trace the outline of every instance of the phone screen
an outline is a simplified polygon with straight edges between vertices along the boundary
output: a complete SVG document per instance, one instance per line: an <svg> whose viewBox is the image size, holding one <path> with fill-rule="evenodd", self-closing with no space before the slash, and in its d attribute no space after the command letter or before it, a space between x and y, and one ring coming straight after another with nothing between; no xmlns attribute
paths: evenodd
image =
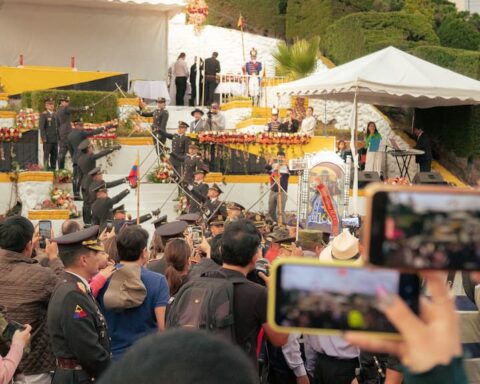
<svg viewBox="0 0 480 384"><path fill-rule="evenodd" d="M111 220L107 220L106 223L106 229L108 232L112 231L113 227L113 221Z"/></svg>
<svg viewBox="0 0 480 384"><path fill-rule="evenodd" d="M480 269L480 193L472 190L467 193L459 193L452 189L441 188L438 192L425 190L379 191L373 195L370 238L369 245L369 259L372 264L396 268L474 270Z"/></svg>
<svg viewBox="0 0 480 384"><path fill-rule="evenodd" d="M192 227L192 240L195 246L201 243L202 241L203 234L202 229L201 227Z"/></svg>
<svg viewBox="0 0 480 384"><path fill-rule="evenodd" d="M292 331L307 333L314 333L319 330L354 331L385 333L393 333L397 332L379 308L378 303L379 294L397 294L405 300L416 314L418 310L418 299L420 288L419 278L415 275L402 274L397 271L384 269L369 269L331 265L292 263L280 264L274 274L276 287L274 317L275 326L288 328Z"/></svg>
<svg viewBox="0 0 480 384"><path fill-rule="evenodd" d="M52 224L51 221L47 220L43 220L39 221L39 232L40 236L44 239L50 239L51 237Z"/></svg>

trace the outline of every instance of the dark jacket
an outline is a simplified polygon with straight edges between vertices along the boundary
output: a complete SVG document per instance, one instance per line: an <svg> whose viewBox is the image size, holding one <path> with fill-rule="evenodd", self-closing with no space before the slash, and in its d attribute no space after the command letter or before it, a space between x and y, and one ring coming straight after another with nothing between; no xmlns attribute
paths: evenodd
<svg viewBox="0 0 480 384"><path fill-rule="evenodd" d="M190 201L189 213L202 213L202 208L200 204L202 204L208 199L207 196L209 188L208 184L204 183L194 183L193 188L190 192L195 201L191 198Z"/></svg>
<svg viewBox="0 0 480 384"><path fill-rule="evenodd" d="M92 206L92 224L100 226L100 231L103 231L106 225L107 220L113 220L113 214L112 210L114 205L118 203L129 194L129 190L127 189L112 198L108 197L103 199L96 199Z"/></svg>
<svg viewBox="0 0 480 384"><path fill-rule="evenodd" d="M421 150L425 152L423 155L417 155L416 158L416 163L421 163L430 161L433 159L432 152L430 144L430 140L428 136L424 131L418 138L417 136L417 142L415 147L414 148L418 150Z"/></svg>
<svg viewBox="0 0 480 384"><path fill-rule="evenodd" d="M96 167L96 160L106 156L113 152L116 149L112 148L108 148L110 149L105 149L97 153L81 153L78 158L79 185L87 191L88 191L92 178L88 173Z"/></svg>
<svg viewBox="0 0 480 384"><path fill-rule="evenodd" d="M58 121L55 112L51 112L45 111L41 113L39 120L39 129L41 137L43 143L58 143L59 139Z"/></svg>
<svg viewBox="0 0 480 384"><path fill-rule="evenodd" d="M55 368L55 360L51 349L47 326L47 307L55 287L59 281L59 277L54 272L60 273L63 268L61 261L57 259L49 263L49 267L43 267L36 260L15 252L0 249L0 304L5 307L8 318L23 324L28 324L32 326L31 350L29 354L24 355L19 368L24 374L29 375L45 373Z"/></svg>
<svg viewBox="0 0 480 384"><path fill-rule="evenodd" d="M59 106L56 112L56 115L58 123L60 138L63 141L67 141L68 134L72 131L72 114L76 112L84 111L86 108L82 107Z"/></svg>
<svg viewBox="0 0 480 384"><path fill-rule="evenodd" d="M156 109L152 112L146 112L142 111L139 113L141 116L148 117L153 117L152 130L152 131L156 132L161 131L166 132L166 128L169 117L169 113L166 109L160 110L162 109Z"/></svg>
<svg viewBox="0 0 480 384"><path fill-rule="evenodd" d="M90 205L94 203L96 199L96 192L94 191L93 190L100 185L105 184L106 189L110 188L114 188L112 187L118 186L126 182L126 178L121 178L113 181L107 182L103 181L105 180L96 181L92 180L89 185L87 197L87 202L91 203L90 204Z"/></svg>
<svg viewBox="0 0 480 384"><path fill-rule="evenodd" d="M56 358L71 359L77 360L84 370L93 378L98 377L108 366L110 362L110 345L106 322L93 296L88 294L89 288L75 275L65 272L63 279L56 288L48 307L48 327L50 334L52 348Z"/></svg>
<svg viewBox="0 0 480 384"><path fill-rule="evenodd" d="M183 164L185 157L188 152L188 150L191 140L187 135L171 134L166 132L160 131L160 135L169 139L172 140L172 148L170 156L171 156L170 161L174 167Z"/></svg>
<svg viewBox="0 0 480 384"><path fill-rule="evenodd" d="M217 200L213 201L209 199L205 202L204 207L205 214L209 217L207 218L209 218L215 215L222 215L223 217L227 217L227 211L225 203L217 199Z"/></svg>
<svg viewBox="0 0 480 384"><path fill-rule="evenodd" d="M205 75L207 80L214 80L217 74L221 72L220 62L216 59L212 57L205 59Z"/></svg>
<svg viewBox="0 0 480 384"><path fill-rule="evenodd" d="M184 158L184 170L183 181L186 185L190 185L193 184L194 180L194 172L203 168L204 164L200 155L192 156L188 154L184 157Z"/></svg>
<svg viewBox="0 0 480 384"><path fill-rule="evenodd" d="M87 131L81 128L75 128L69 133L67 139L69 144L74 152L73 159L73 163L76 164L78 163L78 159L81 153L78 149L79 144L84 140L91 136L103 133L105 129L101 128L95 130Z"/></svg>

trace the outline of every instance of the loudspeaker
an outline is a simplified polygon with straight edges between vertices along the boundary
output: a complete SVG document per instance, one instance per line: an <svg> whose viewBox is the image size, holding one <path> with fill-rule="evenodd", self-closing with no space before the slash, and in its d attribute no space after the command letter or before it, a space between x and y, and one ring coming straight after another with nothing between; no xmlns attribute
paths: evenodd
<svg viewBox="0 0 480 384"><path fill-rule="evenodd" d="M415 175L415 176L413 180L413 184L420 184L439 185L443 185L448 184L438 172L420 172Z"/></svg>
<svg viewBox="0 0 480 384"><path fill-rule="evenodd" d="M359 188L363 188L370 183L375 182L379 182L381 181L380 176L378 172L368 171L360 171L358 175L358 184Z"/></svg>

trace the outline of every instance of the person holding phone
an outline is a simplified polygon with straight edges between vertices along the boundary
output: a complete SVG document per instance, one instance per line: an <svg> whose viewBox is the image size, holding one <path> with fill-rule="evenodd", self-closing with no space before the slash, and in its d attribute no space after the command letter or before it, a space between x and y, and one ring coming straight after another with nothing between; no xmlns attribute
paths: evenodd
<svg viewBox="0 0 480 384"><path fill-rule="evenodd" d="M23 330L16 330L12 338L10 347L8 353L5 357L0 356L0 384L6 384L11 383L12 379L19 364L22 358L24 351L30 340L31 336L32 327L29 325L25 325Z"/></svg>

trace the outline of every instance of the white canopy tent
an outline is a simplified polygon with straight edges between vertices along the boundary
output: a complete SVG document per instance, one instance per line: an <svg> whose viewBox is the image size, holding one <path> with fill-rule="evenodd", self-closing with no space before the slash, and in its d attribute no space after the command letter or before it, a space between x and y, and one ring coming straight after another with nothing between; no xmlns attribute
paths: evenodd
<svg viewBox="0 0 480 384"><path fill-rule="evenodd" d="M66 67L70 65L70 57L75 57L77 66L81 70L110 71L128 73L131 78L150 80L166 80L168 65L168 22L169 18L182 11L185 4L183 0L4 0L0 4L0 34L2 41L0 48L0 65L14 66L18 65L19 55L23 55L25 65L61 66Z"/></svg>
<svg viewBox="0 0 480 384"><path fill-rule="evenodd" d="M442 106L473 105L480 104L480 81L459 74L423 60L390 46L384 49L321 73L316 74L296 81L280 85L276 88L278 96L302 96L339 101L353 101L351 128L352 132L352 152L355 166L353 190L353 211L357 214L358 186L358 161L355 149L357 126L357 113L358 103L403 107L428 108Z"/></svg>

